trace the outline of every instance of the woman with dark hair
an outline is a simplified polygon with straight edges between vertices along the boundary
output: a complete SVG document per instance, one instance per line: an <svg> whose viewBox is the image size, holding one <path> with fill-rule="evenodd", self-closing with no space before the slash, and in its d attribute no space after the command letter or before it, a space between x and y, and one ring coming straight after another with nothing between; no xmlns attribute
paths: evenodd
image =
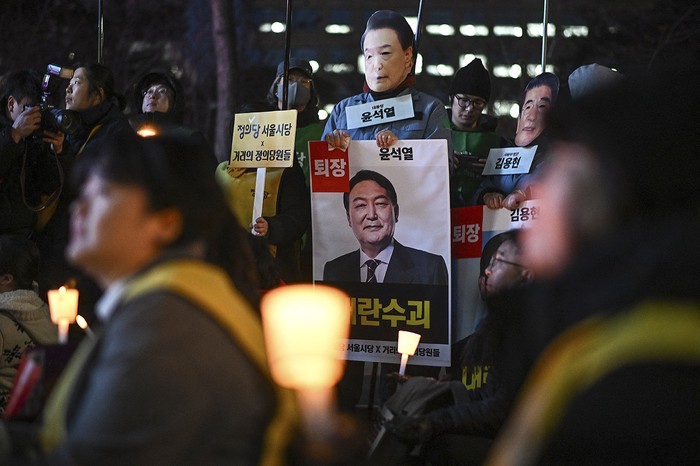
<svg viewBox="0 0 700 466"><path fill-rule="evenodd" d="M65 136L64 168L68 177L76 160L80 158L84 150L107 140L133 135L133 131L122 111L125 99L115 91L114 78L111 70L102 64L78 65L66 89L66 109L80 112L81 128L74 134ZM64 251L68 241L68 208L74 196L69 187L65 186L56 204L47 208L39 215L43 225L37 239L42 258L42 265L39 282L41 294L45 294L48 289L59 287L69 282L74 282L81 292L80 311L91 322L93 313L92 308L100 293L98 287L69 265L65 260Z"/></svg>
<svg viewBox="0 0 700 466"><path fill-rule="evenodd" d="M24 350L36 344L51 344L57 342L57 327L51 322L48 306L37 294L34 289L39 265L39 253L37 247L31 240L20 235L2 234L0 238L0 352L3 356L0 360L0 414L4 411Z"/></svg>
<svg viewBox="0 0 700 466"><path fill-rule="evenodd" d="M253 257L243 230L237 224L209 170L201 162L201 155L185 140L173 137L131 138L110 141L97 151L86 154L77 173L81 193L72 205L71 239L66 252L69 260L99 282L106 290L96 312L104 324L95 341L85 340L63 374L44 411L41 439L43 452L50 464L116 464L128 457L129 464L273 464L294 431L291 395L273 384L267 368L261 323L254 305L256 301Z"/></svg>
<svg viewBox="0 0 700 466"><path fill-rule="evenodd" d="M113 72L102 64L87 64L85 65L78 65L66 89L65 103L68 110L74 110L80 113L82 126L80 131L76 134L66 138L76 156L80 155L85 146L89 143L111 137L130 133L131 129L126 118L122 112L125 105L125 98L115 91Z"/></svg>

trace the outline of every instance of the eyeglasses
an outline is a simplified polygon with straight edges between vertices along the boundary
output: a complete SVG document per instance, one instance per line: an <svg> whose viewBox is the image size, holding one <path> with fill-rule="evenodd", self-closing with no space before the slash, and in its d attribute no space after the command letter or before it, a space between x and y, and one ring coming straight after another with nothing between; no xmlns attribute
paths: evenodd
<svg viewBox="0 0 700 466"><path fill-rule="evenodd" d="M165 87L153 87L142 91L142 96L145 97L151 97L160 98L165 96L169 94L169 89Z"/></svg>
<svg viewBox="0 0 700 466"><path fill-rule="evenodd" d="M513 262L502 259L494 255L491 259L488 267L493 268L496 263L501 263L521 268L527 268L526 266Z"/></svg>
<svg viewBox="0 0 700 466"><path fill-rule="evenodd" d="M471 99L466 97L454 96L457 101L458 106L462 108L466 108L470 105L476 109L483 109L486 104L485 100L479 99Z"/></svg>
<svg viewBox="0 0 700 466"><path fill-rule="evenodd" d="M307 78L303 77L299 77L289 76L289 82L294 82L299 83L307 87L311 85L312 81L312 79ZM280 83L282 79L283 78L280 78Z"/></svg>

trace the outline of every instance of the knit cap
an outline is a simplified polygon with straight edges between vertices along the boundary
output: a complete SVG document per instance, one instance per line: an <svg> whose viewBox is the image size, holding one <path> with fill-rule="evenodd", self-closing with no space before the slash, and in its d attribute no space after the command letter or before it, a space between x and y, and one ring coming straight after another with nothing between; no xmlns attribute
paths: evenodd
<svg viewBox="0 0 700 466"><path fill-rule="evenodd" d="M476 58L467 65L459 69L454 76L449 88L449 95L452 96L456 94L465 94L479 97L489 102L491 93L491 82L489 73L484 66L480 58Z"/></svg>

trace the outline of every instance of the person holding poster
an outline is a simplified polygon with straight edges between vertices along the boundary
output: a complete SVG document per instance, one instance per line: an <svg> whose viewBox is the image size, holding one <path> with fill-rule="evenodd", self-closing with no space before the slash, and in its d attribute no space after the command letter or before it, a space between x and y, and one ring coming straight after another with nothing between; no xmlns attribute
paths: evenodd
<svg viewBox="0 0 700 466"><path fill-rule="evenodd" d="M390 181L378 172L370 170L361 170L350 179L350 191L343 194L343 201L349 225L360 245L359 249L327 262L324 268L323 281L329 281L391 283L416 283L432 285L446 285L448 280L447 270L444 259L440 256L403 245L394 239L395 225L399 217L399 208L396 190Z"/></svg>
<svg viewBox="0 0 700 466"><path fill-rule="evenodd" d="M506 208L512 210L520 206L529 198L528 192L531 184L547 154L548 144L545 134L547 114L556 101L559 89L559 81L555 74L545 72L532 79L525 88L520 103L521 112L518 118L514 142L515 146L534 149L534 156L530 161L529 169L524 168L512 174L502 174L496 173L486 176L475 193L474 205L485 205L491 209ZM516 157L517 161L516 166L520 161L520 157ZM495 166L500 170L498 162Z"/></svg>
<svg viewBox="0 0 700 466"><path fill-rule="evenodd" d="M502 147L507 145L506 141L495 133L497 122L496 118L483 112L491 97L491 82L489 73L479 58L475 58L467 65L459 69L453 78L448 91L451 110L452 136L456 166L450 181L451 189L451 206L458 207L468 205L483 178L482 174L489 151L492 147Z"/></svg>
<svg viewBox="0 0 700 466"><path fill-rule="evenodd" d="M398 139L444 139L448 141L448 152L452 153L449 120L443 103L438 99L414 89L416 79L412 74L415 52L413 31L403 16L391 10L379 10L370 16L360 43L365 65L365 82L363 92L339 102L334 108L326 123L322 138L333 148L347 149L350 139L361 140L376 140L378 147L389 147Z"/></svg>

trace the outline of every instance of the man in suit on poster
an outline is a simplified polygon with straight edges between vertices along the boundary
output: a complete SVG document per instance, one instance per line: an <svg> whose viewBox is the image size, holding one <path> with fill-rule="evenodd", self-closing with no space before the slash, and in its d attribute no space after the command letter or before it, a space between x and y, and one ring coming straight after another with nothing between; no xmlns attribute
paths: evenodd
<svg viewBox="0 0 700 466"><path fill-rule="evenodd" d="M323 281L424 284L437 285L447 285L448 279L446 264L441 256L405 246L394 239L395 224L398 220L399 210L395 188L387 178L377 172L370 170L361 170L350 179L350 191L343 194L343 201L349 225L360 245L359 249L336 258L326 263L324 267Z"/></svg>

